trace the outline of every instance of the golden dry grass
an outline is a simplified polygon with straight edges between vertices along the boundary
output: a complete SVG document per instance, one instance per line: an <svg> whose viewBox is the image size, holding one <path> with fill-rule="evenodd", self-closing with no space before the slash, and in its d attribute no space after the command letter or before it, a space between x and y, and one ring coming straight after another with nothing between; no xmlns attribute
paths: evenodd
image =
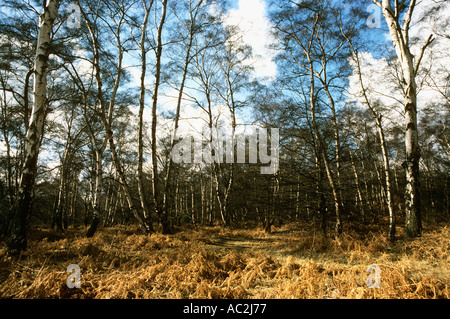
<svg viewBox="0 0 450 319"><path fill-rule="evenodd" d="M272 235L266 235L261 229L226 229L215 227L184 228L174 235L153 234L149 236L139 235L137 229L120 226L102 229L91 239L83 238L85 229L69 230L62 234L42 229L34 229L30 235L29 249L17 259L9 257L4 247L0 251L0 298L7 298L450 298L449 254L450 242L450 231L448 225L426 227L423 237L410 241L399 241L393 245L387 242L381 232L364 230L349 230L337 240L324 238L313 230L312 225L303 223L285 225L276 229ZM69 289L66 284L67 276L66 269L69 264L78 264L81 269L81 289ZM378 264L381 270L381 288L367 288L367 267L372 264Z"/></svg>

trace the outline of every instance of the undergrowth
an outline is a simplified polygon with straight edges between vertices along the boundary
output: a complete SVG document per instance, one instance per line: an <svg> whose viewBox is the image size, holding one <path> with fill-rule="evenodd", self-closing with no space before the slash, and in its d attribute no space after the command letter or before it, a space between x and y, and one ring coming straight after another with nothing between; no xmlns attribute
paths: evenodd
<svg viewBox="0 0 450 319"><path fill-rule="evenodd" d="M271 235L266 235L261 229L227 229L216 227L183 228L173 235L153 234L149 236L138 234L138 230L132 227L119 226L100 229L94 237L89 239L84 237L85 229L69 229L63 234L39 228L31 230L28 249L18 258L8 256L4 243L0 242L0 298L7 298L353 298L449 298L450 231L448 225L435 226L425 229L423 236L411 241L398 240L395 244L389 243L381 232L349 230L338 239L325 239L307 223L285 225L275 229ZM66 269L69 264L79 264L81 271L81 288L68 289L66 282L68 275ZM381 288L367 288L367 267L372 264L379 265L381 272Z"/></svg>

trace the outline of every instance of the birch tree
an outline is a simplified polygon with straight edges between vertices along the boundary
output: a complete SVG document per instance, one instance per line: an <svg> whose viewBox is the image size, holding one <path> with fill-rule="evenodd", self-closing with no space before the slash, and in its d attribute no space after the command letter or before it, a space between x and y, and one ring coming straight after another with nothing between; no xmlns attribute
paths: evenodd
<svg viewBox="0 0 450 319"><path fill-rule="evenodd" d="M221 132L218 126L220 119L220 110L216 106L216 101L223 102L230 112L231 132L229 140L233 141L236 128L236 109L240 107L242 103L237 97L239 91L242 90L248 76L249 67L244 65L242 61L249 57L248 49L243 48L234 36L236 31L231 29L225 30L218 24L212 24L210 29L195 41L196 54L193 60L192 80L197 84L196 90L203 95L203 100L190 93L185 93L197 106L205 112L208 129L204 132L207 136L207 146L203 158L206 164L210 165L211 172L210 213L214 202L211 189L214 188L216 200L223 225L229 226L231 221L228 212L228 208L234 173L234 150L230 149L235 145L227 146L227 161L230 165L229 175L225 173L223 154L219 149L223 149ZM239 59L237 51L242 55ZM215 43L208 47L208 43ZM215 111L219 112L216 116Z"/></svg>
<svg viewBox="0 0 450 319"><path fill-rule="evenodd" d="M98 10L94 15L94 21L101 18L105 23L105 19L108 18L107 27L111 32L114 40L117 51L117 57L114 76L110 74L112 81L112 85L111 92L109 96L109 102L106 101L107 96L103 84L105 75L102 71L101 64L100 48L101 44L99 40L99 31L96 26L83 8L78 0L76 0L87 26L89 38L92 46L93 60L91 61L97 89L96 99L99 109L98 115L101 121L113 160L114 166L116 170L123 189L125 199L129 209L134 216L145 233L150 233L151 229L149 225L151 222L149 216L142 213L136 206L133 201L131 189L125 175L125 171L117 150L116 141L113 135L113 117L116 104L116 97L122 80L123 68L124 46L125 44L122 35L126 17L131 6L131 4L123 2L119 4L104 3L107 9L108 17L100 16ZM91 229L87 233L88 237L93 236L98 223L92 225Z"/></svg>
<svg viewBox="0 0 450 319"><path fill-rule="evenodd" d="M170 197L169 192L173 183L172 179L174 170L173 167L172 154L175 142L178 138L178 134L180 119L181 108L186 84L188 80L188 71L196 54L205 48L196 48L200 51L195 51L194 44L197 36L205 30L205 16L208 17L206 12L209 7L204 0L188 0L187 3L179 2L173 2L172 10L179 23L180 30L176 29L174 33L177 33L176 38L181 37L181 57L174 54L171 55L175 64L179 64L176 68L174 73L182 73L180 85L173 85L178 92L176 106L176 110L174 120L173 137L170 142L167 170L166 169L163 192L163 206L168 210L168 202ZM180 14L187 10L187 19Z"/></svg>
<svg viewBox="0 0 450 319"><path fill-rule="evenodd" d="M426 49L433 42L433 35L429 36L419 53L412 54L409 33L412 18L416 5L416 0L407 1L377 0L372 0L372 2L381 8L389 29L390 36L401 68L401 81L403 85L404 110L405 114L405 143L406 157L403 164L406 174L405 205L405 237L413 238L421 235L422 226L421 221L420 194L419 167L420 153L417 122L417 93L416 76L418 72L422 58Z"/></svg>
<svg viewBox="0 0 450 319"><path fill-rule="evenodd" d="M141 66L140 87L139 110L138 141L138 188L141 206L143 214L150 217L150 213L145 196L143 165L143 154L144 144L143 139L144 119L145 97L146 93L145 84L147 61L146 57L147 53L146 45L147 39L147 26L149 17L153 3L153 0L150 1L148 5L145 0L142 1L142 2L145 13L141 29L141 36L139 45L141 58ZM149 223L149 230L153 233L153 228L152 223Z"/></svg>
<svg viewBox="0 0 450 319"><path fill-rule="evenodd" d="M239 38L239 30L230 29L230 40L226 42L226 46L217 54L217 62L220 67L220 73L221 77L214 84L217 93L223 103L227 106L231 121L231 130L227 138L232 142L227 142L227 147L225 156L228 168L221 165L216 165L214 173L215 173L218 192L218 201L222 219L225 225L230 225L229 203L237 168L234 162L235 153L234 146L234 142L236 134L236 129L238 125L236 118L236 112L247 104L248 100L239 98L239 94L249 88L251 84L250 77L251 67L246 64L252 55L252 51L250 47L243 45Z"/></svg>
<svg viewBox="0 0 450 319"><path fill-rule="evenodd" d="M8 243L8 249L10 253L15 254L19 253L27 247L27 235L29 219L31 213L32 195L36 177L38 156L43 133L47 102L47 83L48 63L51 47L53 25L58 16L58 11L60 4L60 0L49 0L44 3L43 11L39 18L38 36L34 66L33 101L33 106L31 111L31 115L27 131L24 150L24 160L17 198L16 210L10 239Z"/></svg>
<svg viewBox="0 0 450 319"><path fill-rule="evenodd" d="M386 200L389 214L389 223L388 238L392 243L395 239L396 229L396 219L393 200L389 158L384 129L382 123L382 116L378 114L374 106L369 99L367 92L361 73L361 65L359 56L350 39L346 37L349 43L351 49L354 62L356 66L356 73L357 73L361 89L361 93L365 104L369 110L376 124L377 131L380 139L380 143L383 161L383 168L385 179ZM357 182L358 184L358 177L355 169L353 167ZM362 197L359 192L359 199L362 201ZM354 167L353 156L352 158L352 165ZM360 191L358 185L358 192Z"/></svg>
<svg viewBox="0 0 450 319"><path fill-rule="evenodd" d="M325 3L303 2L299 4L294 12L289 8L290 4L286 6L276 27L279 37L283 39L283 45L287 53L284 58L289 67L299 67L301 76L305 78L305 86L303 94L307 94L308 98L305 105L309 109L310 125L313 135L317 169L321 172L322 164L330 186L334 203L334 207L336 220L335 225L335 235L338 236L342 232L341 207L341 201L339 195L339 189L336 177L332 169L328 156L323 134L319 127L318 117L322 100L319 93L322 89L321 84L328 88L329 82L321 74L326 71L327 56L324 53L324 47L321 48L319 39L324 33L324 26L327 13L325 9ZM339 134L336 134L337 126L335 123L335 145L338 155L340 151L339 146ZM330 90L324 88L328 95L331 105L334 101L331 95ZM339 44L334 50L338 50L343 44ZM303 25L304 27L300 29L298 25ZM320 63L325 61L325 65ZM340 169L340 164L336 167ZM335 118L335 112L332 116Z"/></svg>
<svg viewBox="0 0 450 319"><path fill-rule="evenodd" d="M167 12L167 4L168 0L163 0L162 5L162 11L160 21L157 29L156 50L156 55L155 78L152 97L152 120L151 133L152 155L152 169L153 177L152 181L153 199L155 204L156 212L158 216L164 233L171 233L170 226L168 219L168 214L163 204L163 199L161 195L159 176L157 149L157 137L156 133L157 125L157 111L158 95L161 78L161 63L163 46L162 39L162 34Z"/></svg>

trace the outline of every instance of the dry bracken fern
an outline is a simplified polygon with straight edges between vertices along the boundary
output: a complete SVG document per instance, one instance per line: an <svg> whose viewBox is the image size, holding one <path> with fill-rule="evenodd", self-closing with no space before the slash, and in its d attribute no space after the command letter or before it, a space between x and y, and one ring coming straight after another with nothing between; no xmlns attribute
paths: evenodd
<svg viewBox="0 0 450 319"><path fill-rule="evenodd" d="M350 230L338 239L323 238L306 225L292 224L282 226L269 235L260 230L248 229L225 229L218 227L199 227L195 229L182 229L174 235L153 234L149 236L137 234L139 230L120 227L100 229L94 238L83 238L84 229L68 230L64 237L60 234L41 229L34 229L30 237L29 249L18 259L10 258L3 247L0 251L0 297L5 298L449 298L449 258L450 232L448 227L433 228L415 241L400 241L391 245L380 231L363 234ZM81 289L69 289L66 284L67 276L66 269L69 264L78 264L81 269ZM377 264L381 270L381 288L367 288L367 267L371 264Z"/></svg>

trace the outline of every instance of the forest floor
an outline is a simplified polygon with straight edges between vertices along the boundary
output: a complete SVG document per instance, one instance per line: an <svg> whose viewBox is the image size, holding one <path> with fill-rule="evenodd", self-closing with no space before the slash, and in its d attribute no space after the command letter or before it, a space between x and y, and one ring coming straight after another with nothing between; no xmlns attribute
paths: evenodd
<svg viewBox="0 0 450 319"><path fill-rule="evenodd" d="M273 234L267 234L259 228L225 229L221 227L182 227L173 235L154 234L150 236L140 235L138 229L133 226L118 226L99 229L96 235L91 239L84 238L85 228L69 229L61 233L42 228L32 228L29 239L29 248L18 258L12 258L6 254L5 240L0 241L0 298L262 298L450 298L450 224L424 225L423 236L411 241L399 240L391 245L378 227L360 226L345 230L339 239L323 238L311 223L293 223L273 228ZM81 288L68 289L66 268L71 264L79 265L81 272ZM368 288L368 266L374 264L379 266L380 288Z"/></svg>

